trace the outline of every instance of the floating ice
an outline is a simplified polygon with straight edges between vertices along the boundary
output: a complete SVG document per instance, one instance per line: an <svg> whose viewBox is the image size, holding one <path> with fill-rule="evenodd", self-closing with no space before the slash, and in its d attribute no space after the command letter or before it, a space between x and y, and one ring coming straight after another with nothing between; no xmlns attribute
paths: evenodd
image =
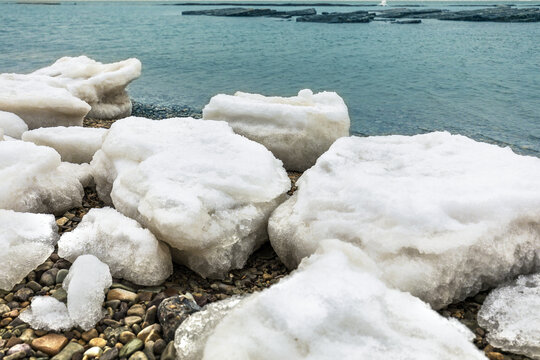
<svg viewBox="0 0 540 360"><path fill-rule="evenodd" d="M25 121L29 129L33 129L41 127L58 126L82 126L83 119L90 110L90 106L86 103L73 95L63 87L62 83L50 77L46 76L11 74L0 74L0 110L10 112L15 114Z"/></svg>
<svg viewBox="0 0 540 360"><path fill-rule="evenodd" d="M540 273L532 275L521 276L515 281L492 291L488 296L478 314L478 324L488 331L487 339L492 346L511 352L525 355L535 359L540 359Z"/></svg>
<svg viewBox="0 0 540 360"><path fill-rule="evenodd" d="M158 121L132 117L117 121L105 136L102 148L95 155L92 163L98 194L105 202L112 202L117 210L134 219L152 231L158 239L165 241L175 249L173 256L203 276L219 277L232 268L241 268L250 254L267 239L267 222L269 214L283 199L290 186L290 182L280 162L263 146L233 133L231 128L224 122L204 121L187 118L176 118Z"/></svg>
<svg viewBox="0 0 540 360"><path fill-rule="evenodd" d="M63 234L58 244L58 253L60 257L72 261L82 254L92 254L108 265L113 276L125 279L140 285L160 285L172 272L173 268L169 248L164 244L159 242L149 230L143 228L134 220L127 217L111 208L93 209L88 212L75 230Z"/></svg>
<svg viewBox="0 0 540 360"><path fill-rule="evenodd" d="M54 216L41 214L21 213L9 210L0 209L0 243L2 250L0 253L0 289L6 290L10 290L18 283L26 277L28 273L47 260L51 254L58 239L57 228Z"/></svg>
<svg viewBox="0 0 540 360"><path fill-rule="evenodd" d="M102 137L107 131L107 129L98 128L74 127L53 127L41 128L25 132L22 136L22 140L34 143L38 145L48 146L53 148L61 155L62 161L74 163L90 163L94 154L102 146Z"/></svg>
<svg viewBox="0 0 540 360"><path fill-rule="evenodd" d="M141 73L141 62L137 59L133 58L111 64L103 64L85 56L77 57L63 57L50 66L35 71L32 75L48 76L53 78L62 84L73 95L90 104L91 108L88 116L92 118L105 119L111 119L129 116L131 112L132 104L126 89L128 84L139 77Z"/></svg>
<svg viewBox="0 0 540 360"><path fill-rule="evenodd" d="M77 258L73 263L66 278L63 283L63 287L67 292L67 305L69 316L78 326L85 330L91 329L103 316L102 304L105 296L105 292L112 284L112 278L108 266L92 255L84 255Z"/></svg>
<svg viewBox="0 0 540 360"><path fill-rule="evenodd" d="M417 298L403 292L389 288L375 276L366 270L375 266L360 250L351 245L334 240L322 243L322 248L316 255L304 261L298 270L277 284L244 300L228 313L209 336L205 346L203 359L380 359L419 359L423 360L486 359L483 355L470 341L475 337L466 327L455 320L446 320Z"/></svg>
<svg viewBox="0 0 540 360"><path fill-rule="evenodd" d="M494 286L518 274L540 269L537 254L540 244L540 159L517 155L509 149L474 141L462 136L454 136L447 133L432 133L418 136L353 137L340 139L297 182L299 190L273 213L269 223L269 234L274 249L287 266L293 268L305 257L313 253L322 239L337 238L362 248L382 269L384 280L391 285L419 297L436 308L467 297L486 287Z"/></svg>
<svg viewBox="0 0 540 360"><path fill-rule="evenodd" d="M77 175L63 171L60 167L61 163L60 156L54 149L21 141L0 141L0 208L10 209L22 212L37 212L61 214L67 210L81 205L84 192Z"/></svg>
<svg viewBox="0 0 540 360"><path fill-rule="evenodd" d="M62 331L70 329L75 325L69 316L67 308L65 304L52 297L46 296L38 296L33 298L30 308L20 314L19 319L29 324L34 329L40 329L51 331Z"/></svg>
<svg viewBox="0 0 540 360"><path fill-rule="evenodd" d="M20 117L15 114L8 112L0 111L0 130L3 130L4 134L14 138L20 139L23 133L28 130L28 126Z"/></svg>
<svg viewBox="0 0 540 360"><path fill-rule="evenodd" d="M264 145L278 158L282 160L286 169L291 170L304 171L313 165L318 157L325 152L337 138L349 135L350 120L347 107L342 98L334 92L322 92L314 95L311 90L306 89L299 92L297 96L287 98L279 97L266 97L261 95L238 92L233 96L221 94L213 97L203 110L203 119L226 120L235 132Z"/></svg>

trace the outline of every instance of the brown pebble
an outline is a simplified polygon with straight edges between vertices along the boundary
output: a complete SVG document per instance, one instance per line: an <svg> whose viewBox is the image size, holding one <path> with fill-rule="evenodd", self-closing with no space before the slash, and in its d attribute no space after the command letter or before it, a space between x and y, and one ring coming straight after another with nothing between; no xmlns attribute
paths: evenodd
<svg viewBox="0 0 540 360"><path fill-rule="evenodd" d="M81 334L81 338L87 342L94 338L98 337L99 334L98 333L96 329L92 329L90 330L85 332Z"/></svg>
<svg viewBox="0 0 540 360"><path fill-rule="evenodd" d="M5 327L9 325L13 319L10 317L9 317L2 319L0 322L0 327Z"/></svg>
<svg viewBox="0 0 540 360"><path fill-rule="evenodd" d="M31 346L35 349L43 352L50 356L57 355L68 342L68 340L65 336L57 334L49 334L42 337L32 340Z"/></svg>
<svg viewBox="0 0 540 360"><path fill-rule="evenodd" d="M137 294L123 289L115 288L117 289L111 289L107 294L107 300L109 301L113 300L117 300L129 302L136 302L137 298Z"/></svg>
<svg viewBox="0 0 540 360"><path fill-rule="evenodd" d="M103 348L106 346L107 342L106 340L102 338L97 337L92 339L88 342L88 343L90 347L96 347Z"/></svg>
<svg viewBox="0 0 540 360"><path fill-rule="evenodd" d="M134 339L135 338L135 334L132 334L134 333L128 331L124 331L119 335L118 339L120 343L125 344Z"/></svg>
<svg viewBox="0 0 540 360"><path fill-rule="evenodd" d="M6 347L9 348L10 348L16 345L23 343L23 342L20 338L16 337L11 337L7 342Z"/></svg>
<svg viewBox="0 0 540 360"><path fill-rule="evenodd" d="M147 302L152 300L154 294L151 292L146 291L142 291L137 294L137 298L138 302Z"/></svg>
<svg viewBox="0 0 540 360"><path fill-rule="evenodd" d="M498 352L489 352L485 355L487 355L488 359L493 360L503 360L505 359L504 355Z"/></svg>

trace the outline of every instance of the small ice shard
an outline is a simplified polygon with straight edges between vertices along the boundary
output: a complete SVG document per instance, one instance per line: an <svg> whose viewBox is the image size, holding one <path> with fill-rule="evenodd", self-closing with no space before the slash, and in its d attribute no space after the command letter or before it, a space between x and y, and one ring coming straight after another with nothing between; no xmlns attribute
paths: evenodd
<svg viewBox="0 0 540 360"><path fill-rule="evenodd" d="M218 323L214 330L206 329L203 336L210 332L204 348L203 359L369 359L373 360L400 359L444 360L467 359L485 359L484 355L472 344L473 335L466 327L455 320L447 320L431 309L427 304L407 293L389 288L372 273L375 264L358 248L336 240L324 241L315 255L303 261L298 270L268 289L250 296L235 307ZM201 351L193 351L194 356L188 360L198 359ZM196 338L193 346L200 347ZM183 340L179 336L177 346ZM203 326L196 324L197 331Z"/></svg>
<svg viewBox="0 0 540 360"><path fill-rule="evenodd" d="M173 267L170 252L168 246L158 241L150 231L142 228L140 224L109 207L100 209L91 209L83 218L75 230L63 234L58 244L58 252L59 256L71 261L84 254L91 254L109 266L112 276L128 280L136 284L149 286L162 284L172 273Z"/></svg>
<svg viewBox="0 0 540 360"><path fill-rule="evenodd" d="M95 155L91 163L98 193L101 199L107 203L113 203L118 211L136 220L151 231L158 239L167 242L173 249L173 258L206 277L220 277L233 268L241 268L250 254L267 239L267 221L271 212L284 199L286 191L290 188L290 182L280 162L263 146L234 133L225 122L203 121L190 118L175 118L157 121L143 118L131 117L115 122L104 138L102 148Z"/></svg>
<svg viewBox="0 0 540 360"><path fill-rule="evenodd" d="M103 318L103 310L102 306L105 296L105 292L112 284L112 278L108 266L92 255L84 255L77 258L73 263L66 278L63 283L63 287L67 292L67 305L69 316L74 322L84 330L88 330L95 326L96 323Z"/></svg>
<svg viewBox="0 0 540 360"><path fill-rule="evenodd" d="M69 316L67 308L65 304L52 297L46 296L38 296L33 298L29 309L20 314L19 319L29 324L31 328L38 330L59 331L64 331L70 329L75 325Z"/></svg>
<svg viewBox="0 0 540 360"><path fill-rule="evenodd" d="M0 129L2 129L4 134L13 138L20 139L23 133L28 130L28 126L20 117L15 114L8 112L4 111L0 111Z"/></svg>
<svg viewBox="0 0 540 360"><path fill-rule="evenodd" d="M62 84L54 79L47 76L12 74L0 74L0 110L10 112L19 116L27 125L29 129L35 129L40 127L59 126L82 126L83 120L86 115L90 110L90 106L66 90Z"/></svg>
<svg viewBox="0 0 540 360"><path fill-rule="evenodd" d="M192 314L184 321L180 325L176 331L174 340L176 350L177 358L190 360L193 359L201 359L208 338L222 319L247 296L234 296L224 300L214 302L207 305L200 311Z"/></svg>
<svg viewBox="0 0 540 360"><path fill-rule="evenodd" d="M141 63L138 59L132 58L122 61L108 64L104 64L84 56L77 57L63 57L50 66L35 71L30 75L48 76L60 82L70 93L89 104L91 108L88 117L100 119L112 119L124 117L131 115L132 104L126 89L129 83L138 78L141 73Z"/></svg>
<svg viewBox="0 0 540 360"><path fill-rule="evenodd" d="M26 277L28 273L47 260L54 250L54 246L58 239L57 228L54 216L50 215L26 213L21 213L9 210L0 209L0 243L2 250L0 253L0 289L9 291L18 283Z"/></svg>
<svg viewBox="0 0 540 360"><path fill-rule="evenodd" d="M540 240L540 158L516 155L511 149L474 141L466 137L439 132L413 136L352 137L339 139L297 182L298 192L274 211L269 222L270 240L279 257L288 267L293 268L305 257L313 253L322 239L339 238L364 250L381 267L383 280L390 285L417 296L437 308L473 295L483 288L497 285L520 274L540 269L538 254Z"/></svg>
<svg viewBox="0 0 540 360"><path fill-rule="evenodd" d="M288 97L268 97L256 94L237 92L234 96L222 94L214 96L203 110L203 118L213 120L224 120L232 127L235 132L264 145L278 158L282 160L286 169L290 170L303 171L314 165L318 157L326 151L336 139L349 135L350 120L347 107L342 98L334 92L323 92L315 94L309 89L299 91L298 96Z"/></svg>
<svg viewBox="0 0 540 360"><path fill-rule="evenodd" d="M493 290L487 297L478 314L478 324L488 331L487 340L493 346L509 352L525 355L534 359L540 359L540 273L531 275L521 276L515 281Z"/></svg>
<svg viewBox="0 0 540 360"><path fill-rule="evenodd" d="M83 188L76 174L69 173L61 170L60 156L54 149L22 141L1 141L0 146L0 208L9 209L21 212L52 213L59 215L72 208L81 206L84 193Z"/></svg>
<svg viewBox="0 0 540 360"><path fill-rule="evenodd" d="M51 127L41 128L25 132L22 136L22 140L35 143L37 145L49 146L55 149L61 156L62 161L81 164L82 163L90 163L95 152L101 148L103 135L107 132L107 129L98 128L76 127L61 127Z"/></svg>

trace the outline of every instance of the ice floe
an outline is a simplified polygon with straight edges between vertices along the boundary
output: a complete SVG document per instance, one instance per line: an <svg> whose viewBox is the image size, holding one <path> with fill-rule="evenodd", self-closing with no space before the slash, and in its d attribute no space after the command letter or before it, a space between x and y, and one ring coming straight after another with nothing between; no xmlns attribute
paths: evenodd
<svg viewBox="0 0 540 360"><path fill-rule="evenodd" d="M20 139L23 133L28 130L28 126L20 117L15 114L8 112L4 111L0 111L0 128L4 134L13 138Z"/></svg>

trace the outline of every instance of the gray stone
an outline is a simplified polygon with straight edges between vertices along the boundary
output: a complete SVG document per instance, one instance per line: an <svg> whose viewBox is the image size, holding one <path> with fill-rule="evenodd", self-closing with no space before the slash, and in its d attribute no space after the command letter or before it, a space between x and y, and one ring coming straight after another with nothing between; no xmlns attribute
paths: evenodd
<svg viewBox="0 0 540 360"><path fill-rule="evenodd" d="M141 351L138 351L134 353L134 354L129 357L129 360L148 360L148 359L145 353Z"/></svg>
<svg viewBox="0 0 540 360"><path fill-rule="evenodd" d="M59 270L55 268L52 268L52 269L45 271L42 275L40 279L40 284L44 286L52 286L56 284L56 276Z"/></svg>
<svg viewBox="0 0 540 360"><path fill-rule="evenodd" d="M107 350L101 355L100 360L112 360L118 358L119 351L118 350L116 347L112 348Z"/></svg>
<svg viewBox="0 0 540 360"><path fill-rule="evenodd" d="M202 310L194 300L182 295L177 295L163 300L158 309L158 314L159 322L162 326L163 336L166 341L170 341L174 339L176 329L190 314Z"/></svg>
<svg viewBox="0 0 540 360"><path fill-rule="evenodd" d="M59 288L52 294L52 298L53 297L60 301L65 303L67 300L67 293L63 288Z"/></svg>
<svg viewBox="0 0 540 360"><path fill-rule="evenodd" d="M62 283L67 275L68 275L69 271L66 269L60 269L56 275L56 283L58 284Z"/></svg>
<svg viewBox="0 0 540 360"><path fill-rule="evenodd" d="M119 352L119 357L128 357L137 351L143 349L144 343L140 340L136 338L135 338L123 346Z"/></svg>
<svg viewBox="0 0 540 360"><path fill-rule="evenodd" d="M71 360L74 355L77 354L82 354L84 351L84 347L81 345L75 342L71 342L66 345L66 346L61 352L54 356L51 360Z"/></svg>
<svg viewBox="0 0 540 360"><path fill-rule="evenodd" d="M23 302L28 301L28 300L34 293L35 292L31 289L24 287L20 289L14 294L14 300L16 301Z"/></svg>
<svg viewBox="0 0 540 360"><path fill-rule="evenodd" d="M27 283L26 286L27 287L34 291L34 294L42 289L42 286L38 283L35 281L31 281Z"/></svg>
<svg viewBox="0 0 540 360"><path fill-rule="evenodd" d="M174 346L174 341L170 341L167 345L164 351L161 355L161 360L175 360L176 358L176 350Z"/></svg>

